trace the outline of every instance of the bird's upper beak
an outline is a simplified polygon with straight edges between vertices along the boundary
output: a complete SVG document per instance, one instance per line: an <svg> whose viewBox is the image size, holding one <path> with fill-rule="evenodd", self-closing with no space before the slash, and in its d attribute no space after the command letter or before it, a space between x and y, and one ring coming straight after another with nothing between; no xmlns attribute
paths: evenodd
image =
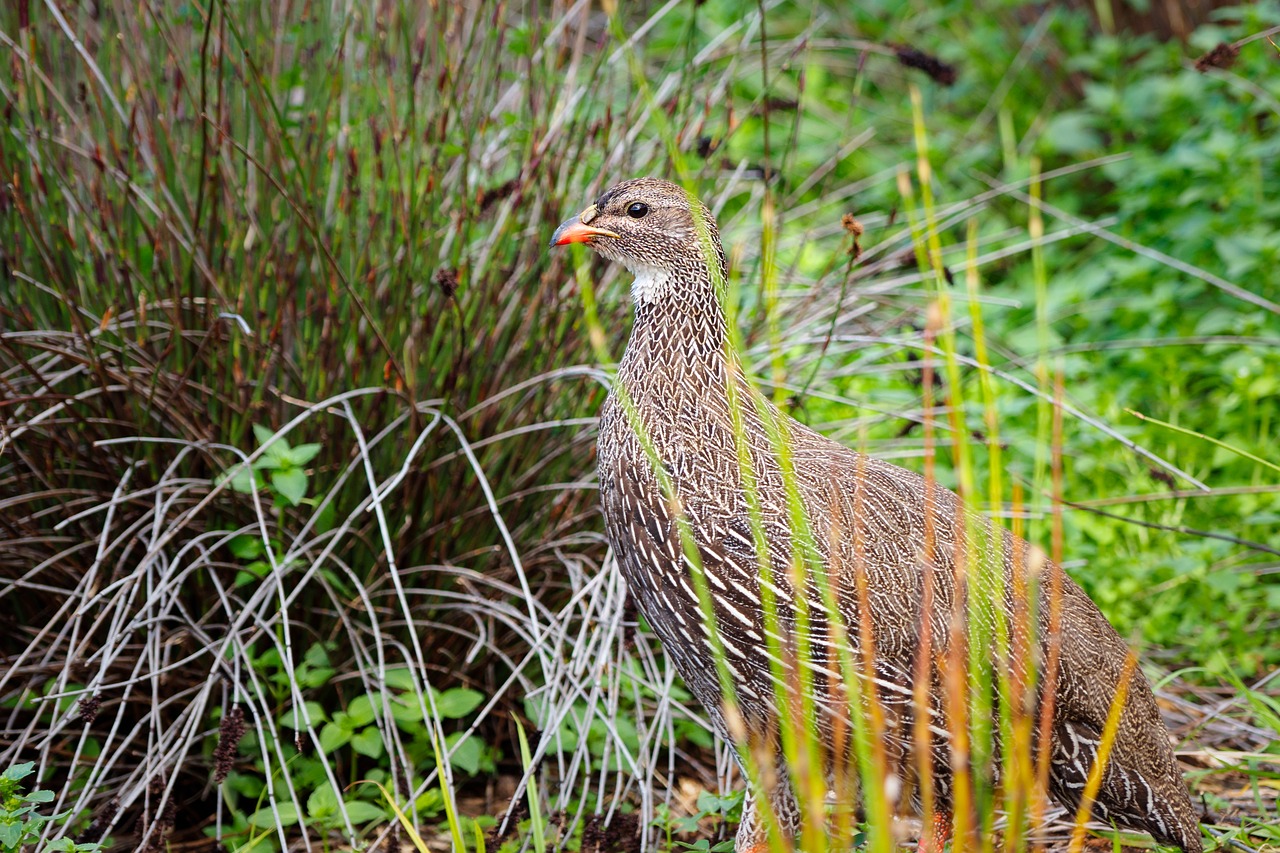
<svg viewBox="0 0 1280 853"><path fill-rule="evenodd" d="M593 204L582 212L579 216L566 221L559 226L554 233L551 240L551 247L575 243L590 242L593 238L602 237L618 238L619 234L602 228L594 227L589 224L596 216L598 212L597 207Z"/></svg>

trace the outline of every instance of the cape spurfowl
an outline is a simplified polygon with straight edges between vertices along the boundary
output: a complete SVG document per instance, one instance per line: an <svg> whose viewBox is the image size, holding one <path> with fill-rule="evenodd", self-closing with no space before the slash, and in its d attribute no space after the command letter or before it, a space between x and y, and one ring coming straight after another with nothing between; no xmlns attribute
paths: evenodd
<svg viewBox="0 0 1280 853"><path fill-rule="evenodd" d="M919 808L918 765L931 766L933 802L942 815L953 805L948 704L944 697L952 615L1013 625L1022 608L1011 591L1031 574L1037 625L1029 651L1002 663L1016 673L1059 656L1048 747L1051 797L1071 808L1078 806L1103 736L1109 709L1126 672L1134 672L1091 814L1122 827L1148 831L1158 842L1201 853L1200 829L1148 683L1126 664L1127 646L1083 591L1050 562L1030 560L1028 544L966 511L957 495L909 471L843 447L783 414L749 383L733 350L722 302L727 262L708 209L673 183L647 178L619 183L555 232L552 245L583 242L634 273L635 326L601 416L598 449L599 484L607 533L633 596L680 673L727 739L777 745L781 703L794 702L799 668L807 672L825 749L827 773L849 758L850 689L840 677L842 653L867 688L859 693L864 712L870 693L884 710L883 746L901 792ZM802 820L778 747L769 745L775 771L764 785L774 819L785 837L797 838ZM1005 589L978 607L956 564L986 562ZM736 850L767 850L765 821L757 798L745 806ZM930 734L931 762L921 762L911 749L919 714ZM1053 587L1059 588L1060 630L1050 631ZM736 712L726 711L721 673L732 689ZM917 671L928 699L913 702ZM699 593L709 600L713 619L705 619ZM1042 686L1033 713L1047 700Z"/></svg>

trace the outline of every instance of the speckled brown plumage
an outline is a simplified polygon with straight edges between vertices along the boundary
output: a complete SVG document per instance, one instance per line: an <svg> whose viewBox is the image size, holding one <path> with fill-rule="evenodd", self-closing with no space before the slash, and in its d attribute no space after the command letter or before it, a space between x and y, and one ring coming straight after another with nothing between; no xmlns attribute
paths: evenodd
<svg viewBox="0 0 1280 853"><path fill-rule="evenodd" d="M677 522L682 513L704 574L733 687L748 733L765 741L776 738L775 688L761 597L766 588L777 598L782 670L794 659L813 674L823 733L847 706L833 661L839 636L855 646L859 638L858 574L865 573L867 613L874 645L874 688L889 717L885 743L892 765L910 777L914 715L926 713L933 741L936 797L944 808L950 799L948 729L936 656L926 664L931 676L929 708L916 708L912 695L913 676L926 624L936 653L946 651L951 613L967 610L965 589L953 578L956 561L976 554L1007 580L1026 567L1027 545L996 526L966 514L956 495L902 468L853 452L786 416L749 385L729 344L719 292L725 280L725 259L710 213L678 187L654 178L619 183L557 231L552 243L585 242L634 273L635 324L614 387L600 415L599 482L606 528L631 591L687 684L728 738L715 662ZM1082 590L1062 574L1061 667L1054 699L1050 795L1073 808L1080 798L1126 658L1126 645ZM1150 689L1139 672L1133 680L1093 814L1118 825L1149 831L1159 842L1201 853L1199 826ZM778 447L789 453L810 536L794 531ZM826 572L846 633L832 630L837 615L822 606L822 585L813 575L790 572L798 552ZM800 817L788 785L781 781L768 795L785 832L796 833ZM738 836L738 850L757 849L764 832L750 804ZM1047 653L1049 584L1039 583L1039 655ZM770 580L763 579L755 544L761 533ZM747 487L752 478L759 500L756 529ZM807 658L796 655L802 625L811 651ZM1015 670L1026 667L1026 653L1003 662ZM996 606L1012 613L1013 597L1007 592ZM1041 563L1039 578L1058 568ZM932 603L925 613L926 577Z"/></svg>

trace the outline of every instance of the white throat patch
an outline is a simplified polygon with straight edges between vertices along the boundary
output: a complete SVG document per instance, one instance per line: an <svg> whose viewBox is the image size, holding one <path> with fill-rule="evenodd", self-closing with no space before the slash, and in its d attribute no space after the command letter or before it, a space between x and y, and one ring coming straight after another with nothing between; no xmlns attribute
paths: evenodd
<svg viewBox="0 0 1280 853"><path fill-rule="evenodd" d="M634 270L635 277L632 287L632 293L633 301L637 303L648 303L655 302L663 298L670 292L672 277L669 272L653 267L640 267Z"/></svg>

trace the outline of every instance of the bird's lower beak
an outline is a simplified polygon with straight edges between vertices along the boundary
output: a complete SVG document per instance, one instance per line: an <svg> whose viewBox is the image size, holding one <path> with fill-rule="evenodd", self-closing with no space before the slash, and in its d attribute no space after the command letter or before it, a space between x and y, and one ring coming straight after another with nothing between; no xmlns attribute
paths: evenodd
<svg viewBox="0 0 1280 853"><path fill-rule="evenodd" d="M591 242L594 238L601 237L617 238L619 235L609 230L593 227L582 222L582 217L576 217L565 222L558 227L551 238L551 247L575 243Z"/></svg>

